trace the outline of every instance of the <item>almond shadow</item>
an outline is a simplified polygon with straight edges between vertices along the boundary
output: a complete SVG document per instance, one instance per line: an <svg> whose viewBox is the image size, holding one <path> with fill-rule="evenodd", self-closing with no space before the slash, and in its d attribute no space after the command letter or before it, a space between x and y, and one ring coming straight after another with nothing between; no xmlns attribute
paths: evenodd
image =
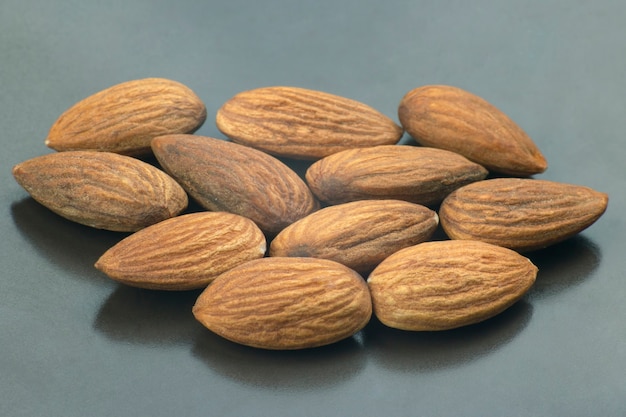
<svg viewBox="0 0 626 417"><path fill-rule="evenodd" d="M225 377L241 384L269 390L304 391L322 387L330 387L345 382L354 377L365 367L366 355L358 335L333 344L316 348L288 351L267 350L248 347L231 342L205 329L196 339L193 348L193 355L210 368Z"/></svg>
<svg viewBox="0 0 626 417"><path fill-rule="evenodd" d="M600 248L592 241L582 235L577 235L569 239L544 249L525 254L539 269L536 281L528 294L529 299L538 299L549 296L553 296L581 283L591 276L600 264L602 256Z"/></svg>
<svg viewBox="0 0 626 417"><path fill-rule="evenodd" d="M405 331L389 328L374 318L364 330L365 339L364 344L371 357L384 367L396 372L434 372L448 368L461 366L476 360L498 349L512 340L526 327L532 317L532 307L526 300L521 300L497 316L477 324L440 332L417 332Z"/></svg>
<svg viewBox="0 0 626 417"><path fill-rule="evenodd" d="M156 346L189 345L195 339L196 333L203 330L190 311L201 291L159 291L136 288L120 284L110 295L101 306L93 324L94 328L109 339L117 342Z"/></svg>
<svg viewBox="0 0 626 417"><path fill-rule="evenodd" d="M107 231L93 228L70 221L56 214L29 197L24 199L12 204L11 209L12 218L18 230L25 240L29 242L40 255L51 263L81 277L88 277L99 278L103 281L109 280L94 268L94 263L104 252L128 235L127 233Z"/></svg>

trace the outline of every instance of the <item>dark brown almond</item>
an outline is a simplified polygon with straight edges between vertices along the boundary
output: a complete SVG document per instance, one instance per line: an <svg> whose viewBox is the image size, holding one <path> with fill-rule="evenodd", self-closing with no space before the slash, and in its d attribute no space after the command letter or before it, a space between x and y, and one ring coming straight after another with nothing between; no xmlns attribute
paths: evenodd
<svg viewBox="0 0 626 417"><path fill-rule="evenodd" d="M267 87L242 92L231 98L218 110L216 121L218 129L235 142L259 149L278 156L312 160L320 158L345 149L397 143L403 134L403 129L385 115L365 104L346 98L318 91L292 87Z"/></svg>
<svg viewBox="0 0 626 417"><path fill-rule="evenodd" d="M154 153L164 169L174 177L192 197L208 210L230 212L250 218L267 234L276 234L285 227L319 208L319 204L303 180L292 170L279 160L261 151L226 141L207 137L192 135L170 135L154 138L152 145Z"/></svg>
<svg viewBox="0 0 626 417"><path fill-rule="evenodd" d="M18 183L37 201L54 212L72 221L96 228L118 231L135 231L179 214L187 207L188 200L185 191L170 177L164 172L149 164L134 158L107 152L87 151L67 151L69 152L47 154L23 162L13 167L13 175Z"/></svg>
<svg viewBox="0 0 626 417"><path fill-rule="evenodd" d="M311 257L329 259L343 264L361 273L369 272L386 257L403 248L425 241L431 237L438 225L438 218L435 212L423 206L396 200L364 200L324 208L290 225L277 235L270 245L270 256Z"/></svg>
<svg viewBox="0 0 626 417"><path fill-rule="evenodd" d="M545 171L547 167L546 160L530 137L509 117L490 103L478 96L456 87L441 85L427 85L412 90L405 95L399 105L398 115L403 128L420 144L454 151L483 166L491 171L518 176L527 176Z"/></svg>
<svg viewBox="0 0 626 417"><path fill-rule="evenodd" d="M536 279L537 267L528 259L511 250L482 242L458 240L427 242L401 250L384 260L371 274L368 279L375 315L385 325L402 330L421 331L435 331L446 330L477 323L497 315L518 301L531 287Z"/></svg>
<svg viewBox="0 0 626 417"><path fill-rule="evenodd" d="M220 274L244 262L263 257L266 250L266 242L263 233L251 220L234 214L223 212L198 212L169 219L141 230L127 237L105 252L94 266L113 279L127 285L143 288L165 290L184 290L204 288Z"/></svg>
<svg viewBox="0 0 626 417"><path fill-rule="evenodd" d="M183 84L171 80L159 78L147 78L138 80L129 81L110 87L80 101L64 112L53 124L46 140L47 146L58 151L77 150L88 150L107 151L131 155L145 154L150 152L150 141L154 136L179 133L192 133L202 125L206 118L206 109L204 104L194 92Z"/></svg>
<svg viewBox="0 0 626 417"><path fill-rule="evenodd" d="M454 239L468 239L479 240L520 251L528 251L542 248L564 240L580 232L590 226L605 212L608 202L608 195L587 187L545 180L510 178L498 178L479 182L462 187L451 194L442 203L439 214L442 226L448 236Z"/></svg>
<svg viewBox="0 0 626 417"><path fill-rule="evenodd" d="M434 148L399 145L388 145L368 148L346 150L326 157L312 164L306 172L306 179L310 188L319 199L330 204L338 204L350 201L369 199L398 199L429 206L438 204L452 191L462 186L485 178L488 173L486 169L462 156L453 152Z"/></svg>
<svg viewBox="0 0 626 417"><path fill-rule="evenodd" d="M217 277L200 295L193 308L194 317L211 331L233 342L258 348L288 350L310 348L331 344L354 335L368 323L372 313L371 298L365 281L357 273L338 263L328 260L309 258L284 258L276 257L250 261L234 268Z"/></svg>

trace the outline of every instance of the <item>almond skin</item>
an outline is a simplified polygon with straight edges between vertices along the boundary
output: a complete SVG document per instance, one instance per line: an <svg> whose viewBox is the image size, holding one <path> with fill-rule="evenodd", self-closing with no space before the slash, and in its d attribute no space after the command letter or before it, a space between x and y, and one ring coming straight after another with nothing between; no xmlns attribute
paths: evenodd
<svg viewBox="0 0 626 417"><path fill-rule="evenodd" d="M184 133L192 133L202 125L206 118L206 108L204 104L194 92L183 84L171 80L159 78L148 78L129 81L110 87L80 101L64 112L52 125L45 143L49 147L58 151L79 150L88 150L107 151L131 155L146 154L150 152L150 142L153 137L167 134Z"/></svg>
<svg viewBox="0 0 626 417"><path fill-rule="evenodd" d="M362 273L370 272L375 266L388 256L400 249L420 243L430 238L438 225L438 217L435 212L423 206L396 200L364 200L324 208L292 224L279 233L270 245L270 256L311 257L334 260Z"/></svg>
<svg viewBox="0 0 626 417"><path fill-rule="evenodd" d="M187 206L188 198L183 188L164 172L149 164L134 158L113 153L92 151L70 151L44 155L30 159L14 166L13 175L17 182L38 202L66 219L92 227L114 231L132 232L175 216L182 212Z"/></svg>
<svg viewBox="0 0 626 417"><path fill-rule="evenodd" d="M442 226L447 235L453 239L468 239L479 240L523 252L543 248L564 240L580 232L590 226L605 212L608 202L608 195L587 187L544 180L511 178L500 178L479 182L462 187L449 195L442 204L439 213Z"/></svg>
<svg viewBox="0 0 626 417"><path fill-rule="evenodd" d="M402 128L389 118L371 107L357 101L327 93L302 88L277 86L261 88L238 93L224 104L217 112L216 123L220 131L235 142L262 150L274 155L298 159L313 160L347 149L397 143L403 134Z"/></svg>
<svg viewBox="0 0 626 417"><path fill-rule="evenodd" d="M529 176L547 170L547 162L533 141L518 125L499 109L480 97L456 87L443 85L427 85L412 90L405 95L399 105L398 114L401 125L417 142L423 145L450 150L458 153L494 172L518 176Z"/></svg>
<svg viewBox="0 0 626 417"><path fill-rule="evenodd" d="M331 344L354 335L369 322L372 312L371 300L367 285L360 275L344 266L329 260L309 258L285 258L275 257L251 261L236 267L220 275L199 296L193 308L194 317L211 331L236 343L259 348L278 350L288 350L310 348Z"/></svg>
<svg viewBox="0 0 626 417"><path fill-rule="evenodd" d="M261 231L251 220L234 214L222 212L198 212L169 219L141 230L127 237L105 252L94 266L113 279L127 285L149 289L168 290L186 290L204 288L220 274L244 262L263 257L266 250L265 237Z"/></svg>
<svg viewBox="0 0 626 417"><path fill-rule="evenodd" d="M227 211L250 218L265 232L271 235L277 233L288 225L318 209L319 204L303 180L292 170L279 160L261 151L226 141L207 137L192 135L169 135L155 138L152 143L153 152L164 169L178 181L187 192L205 208L212 211Z"/></svg>
<svg viewBox="0 0 626 417"><path fill-rule="evenodd" d="M378 319L387 326L403 330L420 331L436 331L452 329L477 323L497 315L515 303L528 291L536 280L537 268L528 259L511 250L482 242L458 240L427 242L401 250L384 260L369 276L368 283L372 297L374 312Z"/></svg>
<svg viewBox="0 0 626 417"><path fill-rule="evenodd" d="M394 199L407 201L422 205L431 206L438 204L452 191L462 186L485 178L488 173L485 168L456 153L446 150L424 147L400 145L385 145L369 148L346 150L326 157L312 164L306 172L306 180L310 188L319 199L330 204L338 204L356 200L373 199Z"/></svg>

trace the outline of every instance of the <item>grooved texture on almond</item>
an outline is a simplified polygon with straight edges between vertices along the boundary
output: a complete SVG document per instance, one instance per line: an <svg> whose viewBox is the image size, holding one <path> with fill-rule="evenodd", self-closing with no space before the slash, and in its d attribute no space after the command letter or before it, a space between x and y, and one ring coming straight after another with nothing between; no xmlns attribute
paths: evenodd
<svg viewBox="0 0 626 417"><path fill-rule="evenodd" d="M454 151L484 166L491 171L518 176L527 176L545 171L547 167L546 160L530 137L509 117L490 103L480 97L456 87L441 85L428 85L411 90L401 100L398 111L399 120L406 131L418 142L423 145Z"/></svg>
<svg viewBox="0 0 626 417"><path fill-rule="evenodd" d="M198 298L192 312L197 320L214 333L239 344L268 349L298 349L316 347L333 343L349 337L361 330L369 321L372 313L371 298L366 284L360 275L346 267L333 261L310 258L284 258L276 257L251 261L229 270L214 280Z"/></svg>
<svg viewBox="0 0 626 417"><path fill-rule="evenodd" d="M47 146L58 151L77 150L98 150L133 155L149 153L151 138L161 135L180 133L192 133L202 125L206 118L206 109L204 104L194 92L183 84L170 80L159 78L149 78L125 82L103 90L78 102L63 113L52 126L46 140Z"/></svg>
<svg viewBox="0 0 626 417"><path fill-rule="evenodd" d="M608 202L608 195L587 187L544 180L509 178L501 178L488 180L471 184L457 190L448 196L441 205L439 214L443 229L450 238L480 240L522 252L543 248L566 239L580 232L591 225L605 212Z"/></svg>
<svg viewBox="0 0 626 417"><path fill-rule="evenodd" d="M303 180L292 170L279 160L261 151L223 140L193 135L169 135L155 138L152 144L153 152L164 169L173 176L192 197L208 210L230 212L250 218L267 234L276 234L285 227L319 208L319 204Z"/></svg>
<svg viewBox="0 0 626 417"><path fill-rule="evenodd" d="M438 217L435 212L423 206L396 200L365 200L327 207L316 212L288 226L275 237L270 246L270 256L312 257L332 260L343 264L361 273L369 272L385 258L398 250L428 240L438 226Z"/></svg>
<svg viewBox="0 0 626 417"><path fill-rule="evenodd" d="M483 167L454 152L433 148L398 145L385 145L375 147L342 151L317 161L310 166L306 173L306 179L310 188L319 199L330 204L338 204L351 201L369 199L397 199L430 206L440 203L450 192L462 186L485 178L489 172Z"/></svg>
<svg viewBox="0 0 626 417"><path fill-rule="evenodd" d="M397 143L402 135L403 129L385 115L365 104L346 98L318 91L292 87L267 87L241 92L231 98L218 110L216 121L218 129L235 142L259 149L275 155L299 159L317 159L345 149Z"/></svg>
<svg viewBox="0 0 626 417"><path fill-rule="evenodd" d="M143 288L165 290L186 290L206 287L211 282L220 274L244 262L263 257L266 250L265 237L261 231L251 220L234 214L223 212L200 212L175 217L143 229L127 237L108 250L100 257L95 266L113 279L128 285Z"/></svg>
<svg viewBox="0 0 626 417"><path fill-rule="evenodd" d="M369 276L368 283L372 296L374 312L378 319L387 326L403 330L422 331L434 331L451 329L480 322L498 314L515 303L528 291L536 280L537 268L528 259L511 250L482 242L460 241L427 242L401 250L384 260Z"/></svg>
<svg viewBox="0 0 626 417"><path fill-rule="evenodd" d="M13 174L17 182L38 202L54 212L72 221L96 228L128 232L137 230L177 215L187 207L187 195L181 186L165 173L151 165L134 158L113 153L92 151L70 151L44 155L30 159L14 166Z"/></svg>

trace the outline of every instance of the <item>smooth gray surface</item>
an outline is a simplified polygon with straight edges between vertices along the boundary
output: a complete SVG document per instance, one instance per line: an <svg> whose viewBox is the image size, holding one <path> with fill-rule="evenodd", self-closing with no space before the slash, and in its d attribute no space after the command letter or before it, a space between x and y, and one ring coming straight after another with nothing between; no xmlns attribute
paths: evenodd
<svg viewBox="0 0 626 417"><path fill-rule="evenodd" d="M328 1L154 1L4 0L0 6L0 117L2 152L0 239L0 416L9 416L493 416L626 416L626 344L625 169L624 133L626 129L626 3L620 0L571 1ZM396 108L403 94L422 84L454 84L480 95L505 111L530 134L549 160L549 171L537 177L589 186L610 194L609 209L600 221L574 239L530 256L540 268L537 284L524 300L497 318L466 329L435 334L416 334L393 331L373 322L352 340L308 352L267 352L241 347L221 340L196 323L189 312L197 293L176 294L142 291L117 285L92 268L93 262L121 236L71 224L36 204L14 181L9 170L18 162L50 151L42 144L50 126L67 107L95 92L119 82L151 76L171 78L187 84L206 102L209 118L198 134L221 137L213 118L220 105L240 90L272 85L290 85L320 90L360 100L396 119Z"/></svg>

